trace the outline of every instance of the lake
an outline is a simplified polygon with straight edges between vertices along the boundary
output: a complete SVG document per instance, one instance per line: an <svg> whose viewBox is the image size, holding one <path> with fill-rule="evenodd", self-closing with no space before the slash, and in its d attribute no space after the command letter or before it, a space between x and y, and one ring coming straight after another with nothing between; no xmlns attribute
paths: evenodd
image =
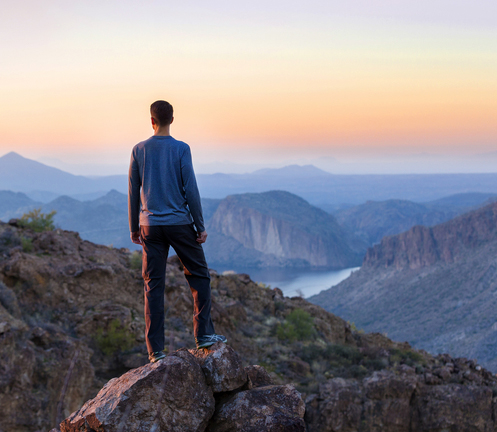
<svg viewBox="0 0 497 432"><path fill-rule="evenodd" d="M226 271L234 271L237 273L245 273L249 274L252 280L269 285L273 288L277 287L281 289L284 295L289 297L301 295L306 298L316 294L337 284L348 277L354 271L358 270L361 267L350 268L339 270L281 268L277 269L253 268L222 268L217 270L220 274Z"/></svg>

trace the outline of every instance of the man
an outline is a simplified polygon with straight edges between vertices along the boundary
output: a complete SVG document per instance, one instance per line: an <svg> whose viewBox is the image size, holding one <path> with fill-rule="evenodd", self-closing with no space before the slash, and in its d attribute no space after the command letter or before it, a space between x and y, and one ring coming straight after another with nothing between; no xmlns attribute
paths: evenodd
<svg viewBox="0 0 497 432"><path fill-rule="evenodd" d="M194 299L193 327L197 348L205 348L219 341L226 342L226 337L215 334L211 316L211 299L210 276L201 244L205 242L207 238L202 215L201 203L191 159L190 147L185 143L174 139L170 134L170 126L173 121L173 108L168 102L160 100L153 103L150 108L152 125L155 135L133 147L129 171L128 207L131 242L142 245L143 251L142 273L144 280L146 334L146 341L150 361L155 362L165 357L164 351L164 298L166 262L170 245L174 248L184 267L184 272Z"/></svg>

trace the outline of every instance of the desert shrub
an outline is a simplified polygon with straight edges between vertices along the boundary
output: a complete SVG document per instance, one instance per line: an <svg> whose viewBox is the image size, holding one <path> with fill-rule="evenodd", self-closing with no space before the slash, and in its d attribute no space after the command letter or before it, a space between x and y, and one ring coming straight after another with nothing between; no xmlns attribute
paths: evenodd
<svg viewBox="0 0 497 432"><path fill-rule="evenodd" d="M23 252L30 253L28 252L32 252L33 248L32 239L27 237L21 237L21 244Z"/></svg>
<svg viewBox="0 0 497 432"><path fill-rule="evenodd" d="M309 340L315 334L315 330L312 316L307 312L298 308L292 311L286 318L285 322L279 325L276 332L278 339L282 340L286 340L290 342Z"/></svg>
<svg viewBox="0 0 497 432"><path fill-rule="evenodd" d="M57 211L54 210L47 214L41 213L41 208L38 208L31 211L22 215L18 222L19 225L23 227L29 228L36 232L50 231L55 228L53 218Z"/></svg>
<svg viewBox="0 0 497 432"><path fill-rule="evenodd" d="M104 354L109 355L128 350L133 347L135 339L132 333L121 325L120 320L116 318L111 322L106 331L102 328L98 329L96 334L95 341L98 347Z"/></svg>
<svg viewBox="0 0 497 432"><path fill-rule="evenodd" d="M352 331L355 332L357 332L363 334L364 332L364 330L362 329L358 329L354 322L347 321L347 322L350 326Z"/></svg>
<svg viewBox="0 0 497 432"><path fill-rule="evenodd" d="M142 268L142 254L138 251L133 251L129 258L129 262L131 270L132 269L137 270Z"/></svg>
<svg viewBox="0 0 497 432"><path fill-rule="evenodd" d="M381 352L370 351L370 352L360 351L357 347L347 345L330 343L326 344L311 343L302 346L300 352L300 357L311 365L312 373L321 373L325 377L329 377L334 376L346 378L361 378L375 370L379 370L385 368L388 362L378 354ZM320 365L318 369L315 370L316 365Z"/></svg>
<svg viewBox="0 0 497 432"><path fill-rule="evenodd" d="M425 365L426 361L422 354L418 352L410 350L404 350L393 348L388 351L390 351L390 356L389 360L391 364L401 363L402 364L406 364L410 366Z"/></svg>

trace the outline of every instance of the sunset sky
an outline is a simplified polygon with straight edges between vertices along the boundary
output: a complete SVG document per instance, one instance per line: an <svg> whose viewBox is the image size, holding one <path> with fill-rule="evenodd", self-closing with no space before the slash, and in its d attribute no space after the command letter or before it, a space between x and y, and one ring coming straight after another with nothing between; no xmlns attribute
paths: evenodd
<svg viewBox="0 0 497 432"><path fill-rule="evenodd" d="M497 2L493 0L388 0L306 1L272 0L243 2L229 1L61 1L3 1L0 23L0 156L10 151L81 173L124 173L132 146L151 135L148 106L156 99L166 99L176 108L172 136L190 143L198 171L229 171L228 166L279 166L289 163L314 163L332 171L336 163L355 164L356 170L368 171L368 160L397 160L404 171L417 171L408 164L427 153L433 170L440 166L440 161L461 160L473 154L497 153Z"/></svg>

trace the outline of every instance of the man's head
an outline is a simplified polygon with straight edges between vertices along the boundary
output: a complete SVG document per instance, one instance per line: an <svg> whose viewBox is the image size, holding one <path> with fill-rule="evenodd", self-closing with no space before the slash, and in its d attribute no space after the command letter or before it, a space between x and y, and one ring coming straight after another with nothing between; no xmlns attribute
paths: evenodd
<svg viewBox="0 0 497 432"><path fill-rule="evenodd" d="M155 123L158 127L162 127L167 126L172 123L173 119L173 109L172 105L167 102L162 100L159 100L151 104L150 111L153 123Z"/></svg>

